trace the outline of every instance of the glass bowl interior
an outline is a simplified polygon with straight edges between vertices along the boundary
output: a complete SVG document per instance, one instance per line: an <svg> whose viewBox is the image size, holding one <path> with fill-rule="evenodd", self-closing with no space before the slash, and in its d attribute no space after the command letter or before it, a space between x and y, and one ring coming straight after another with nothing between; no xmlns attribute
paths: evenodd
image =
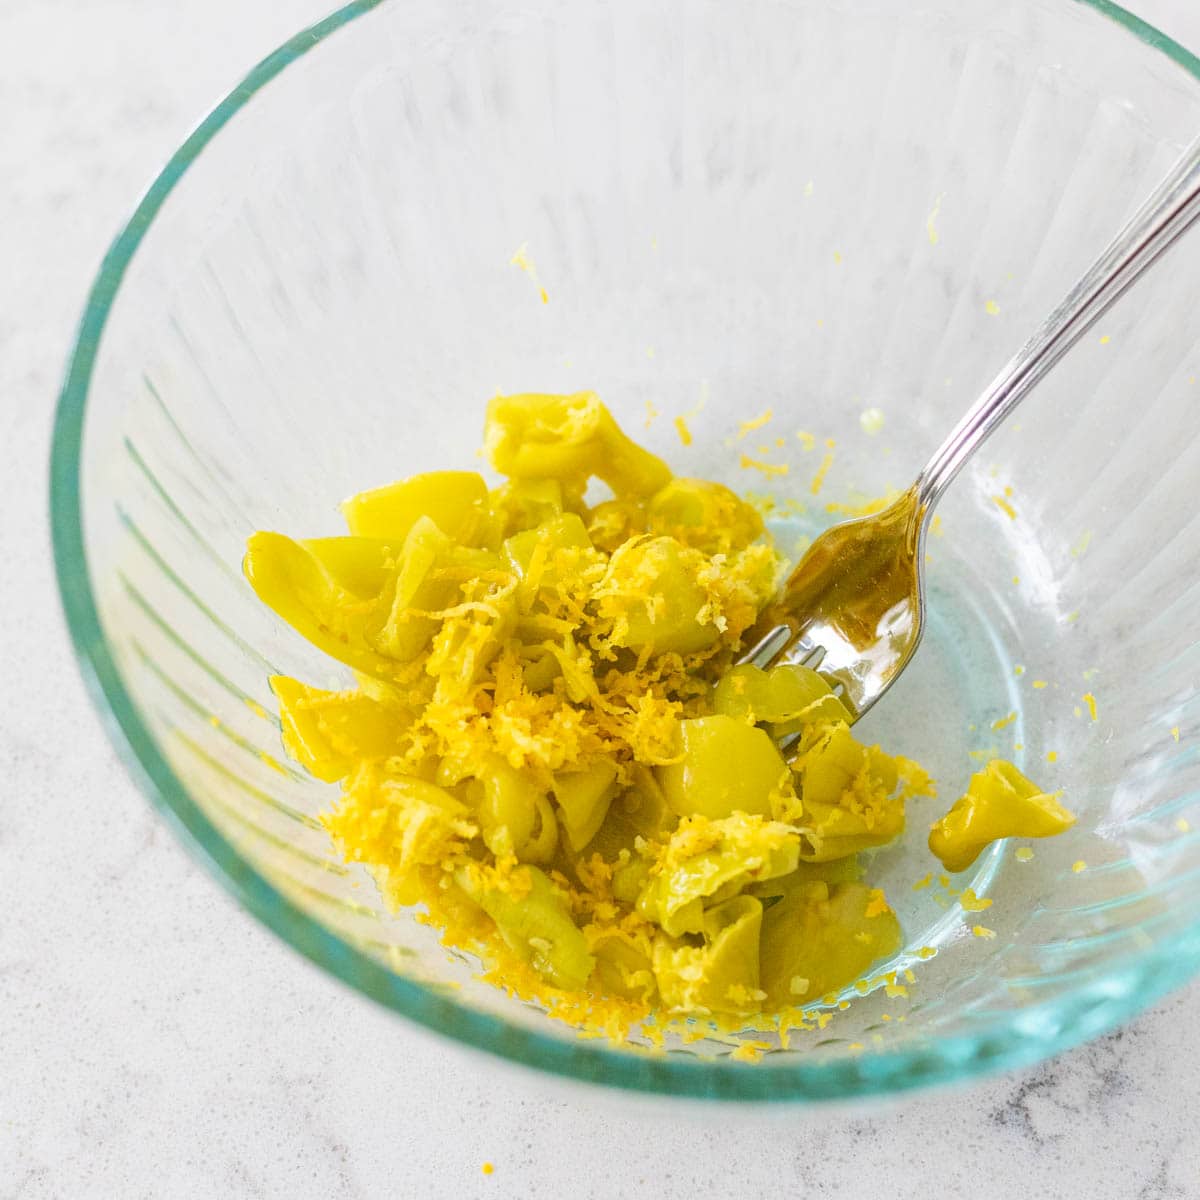
<svg viewBox="0 0 1200 1200"><path fill-rule="evenodd" d="M1189 976L1200 962L1200 520L1194 515L1200 359L1200 238L1186 242L1079 347L950 490L929 553L929 635L912 669L864 725L869 738L928 764L949 803L987 756L1008 756L1081 814L1078 828L1023 859L1002 843L945 885L932 874L923 831L944 805L913 806L908 836L873 864L905 924L906 948L878 974L897 973L755 1065L729 1059L730 1042L708 1038L661 1053L589 1043L475 979L476 966L406 914L387 913L366 876L341 864L316 820L333 791L282 760L268 675L277 670L328 685L339 673L259 604L239 575L245 536L261 527L309 537L340 532L336 505L346 494L428 468L475 466L484 402L497 391L596 389L630 431L686 473L777 498L774 528L789 551L850 505L905 485L971 398L1102 246L1200 125L1200 62L1108 2L718 3L474 0L457 5L352 3L279 49L203 122L158 178L106 259L86 311L58 414L51 479L55 552L67 616L93 695L142 785L245 904L301 952L373 998L450 1036L547 1070L625 1087L737 1099L811 1099L895 1090L1033 1060L1106 1028ZM993 900L984 918L960 908L963 887Z"/></svg>

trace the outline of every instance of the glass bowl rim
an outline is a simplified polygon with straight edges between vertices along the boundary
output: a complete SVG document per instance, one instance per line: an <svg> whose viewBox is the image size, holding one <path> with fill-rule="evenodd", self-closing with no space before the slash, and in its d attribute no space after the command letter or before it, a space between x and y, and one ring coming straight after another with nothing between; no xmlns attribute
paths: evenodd
<svg viewBox="0 0 1200 1200"><path fill-rule="evenodd" d="M70 354L54 420L50 464L50 520L54 562L61 602L84 683L120 758L141 789L221 884L275 934L336 978L410 1020L463 1043L527 1066L575 1079L643 1092L732 1101L809 1101L877 1095L1029 1065L1118 1025L1191 978L1200 962L1200 920L1187 930L1190 953L1180 953L1179 943L1152 946L1123 964L1122 973L1136 972L1137 984L1108 990L1088 1022L1059 1021L1086 984L1049 1001L1000 1015L984 1034L943 1038L910 1050L874 1051L834 1062L808 1063L803 1053L753 1064L681 1054L634 1053L539 1032L462 1006L430 988L396 974L308 916L261 875L214 826L169 765L126 688L102 628L90 582L83 533L80 469L86 406L100 340L129 263L170 193L209 142L271 80L330 36L381 5L385 0L353 0L291 37L261 61L204 117L159 172L110 246L91 287ZM1064 0L1096 11L1200 80L1200 58L1112 0ZM1030 1033L1043 1016L1049 1019L1047 1034Z"/></svg>

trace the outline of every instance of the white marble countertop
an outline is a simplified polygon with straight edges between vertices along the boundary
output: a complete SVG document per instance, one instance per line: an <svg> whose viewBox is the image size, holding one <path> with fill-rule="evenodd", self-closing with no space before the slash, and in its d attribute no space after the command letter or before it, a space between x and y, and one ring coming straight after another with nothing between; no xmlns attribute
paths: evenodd
<svg viewBox="0 0 1200 1200"><path fill-rule="evenodd" d="M327 7L325 0L0 0L0 465L6 485L0 518L0 974L0 1197L622 1197L813 1196L1173 1198L1200 1198L1200 1050L1200 984L1176 994L1126 1029L1024 1074L869 1110L728 1112L570 1087L454 1048L346 991L257 926L186 853L123 772L84 693L62 628L48 546L45 478L52 410L73 326L100 255L144 185L198 116L255 60ZM1141 14L1191 46L1200 46L1200 9L1195 0L1143 0Z"/></svg>

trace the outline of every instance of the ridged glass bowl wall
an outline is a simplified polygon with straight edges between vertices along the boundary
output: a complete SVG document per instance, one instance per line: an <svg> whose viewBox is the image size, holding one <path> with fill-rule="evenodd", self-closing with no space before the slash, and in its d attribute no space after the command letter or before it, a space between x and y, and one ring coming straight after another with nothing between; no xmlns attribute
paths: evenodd
<svg viewBox="0 0 1200 1200"><path fill-rule="evenodd" d="M348 493L430 467L474 467L484 402L497 391L597 389L629 429L684 471L800 502L778 531L792 539L835 518L825 507L902 487L977 390L1084 266L1200 126L1200 63L1108 2L785 0L351 4L275 52L199 126L157 179L103 264L84 318L58 416L51 501L61 590L83 670L140 784L245 905L304 954L385 1005L458 1039L545 1069L627 1087L727 1098L815 1098L893 1090L1032 1060L1111 1026L1194 972L1200 957L1200 522L1195 515L1200 463L1200 244L1185 244L1083 343L949 494L931 550L931 627L917 665L867 723L868 735L931 766L949 803L987 754L1008 755L1081 814L1078 829L1023 861L1001 844L953 883L994 899L985 915L964 913L940 882L912 890L931 867L923 835L938 806L913 806L908 839L875 862L905 921L907 948L889 965L907 996L879 986L760 1064L735 1062L711 1039L660 1056L585 1041L473 979L474 966L406 914L387 914L367 877L341 864L316 820L332 791L282 761L269 672L330 683L337 673L256 601L238 572L246 534L261 527L309 536L340 531L335 504ZM789 468L769 481L739 467L740 454ZM773 422L736 443L738 423L770 409ZM859 423L865 409L882 409L884 430L870 437ZM819 495L812 486L829 438L837 443ZM695 442L681 446L670 418L687 413ZM538 282L510 261L524 244Z"/></svg>

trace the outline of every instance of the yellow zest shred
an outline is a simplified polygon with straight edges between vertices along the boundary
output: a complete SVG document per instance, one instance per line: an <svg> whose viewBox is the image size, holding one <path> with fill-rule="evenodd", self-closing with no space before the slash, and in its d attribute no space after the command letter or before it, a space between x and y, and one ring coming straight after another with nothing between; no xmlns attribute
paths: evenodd
<svg viewBox="0 0 1200 1200"><path fill-rule="evenodd" d="M760 1060L764 1052L768 1051L772 1048L769 1043L759 1041L743 1040L738 1047L730 1053L729 1057L734 1060L742 1062L752 1063Z"/></svg>
<svg viewBox="0 0 1200 1200"><path fill-rule="evenodd" d="M993 902L991 898L979 898L972 888L967 888L960 894L959 901L964 911L973 912L983 911L992 906Z"/></svg>
<svg viewBox="0 0 1200 1200"><path fill-rule="evenodd" d="M936 221L940 211L944 193L939 193L935 199L933 207L927 217L926 222L926 230L929 243L934 246L938 245L939 237L939 233L936 227Z"/></svg>
<svg viewBox="0 0 1200 1200"><path fill-rule="evenodd" d="M523 242L510 259L510 265L515 266L528 276L533 283L538 287L540 299L543 304L548 303L548 295L545 288L540 283L535 265L528 252L528 244Z"/></svg>
<svg viewBox="0 0 1200 1200"><path fill-rule="evenodd" d="M743 452L739 459L739 466L743 469L751 469L760 471L767 479L781 477L789 473L789 464L773 464L752 458Z"/></svg>
<svg viewBox="0 0 1200 1200"><path fill-rule="evenodd" d="M830 451L824 455L816 473L813 478L810 485L810 490L813 495L819 494L821 490L827 475L832 466L834 459L833 453Z"/></svg>
<svg viewBox="0 0 1200 1200"><path fill-rule="evenodd" d="M736 440L742 440L750 433L763 427L773 419L773 408L768 408L758 416L739 423Z"/></svg>

